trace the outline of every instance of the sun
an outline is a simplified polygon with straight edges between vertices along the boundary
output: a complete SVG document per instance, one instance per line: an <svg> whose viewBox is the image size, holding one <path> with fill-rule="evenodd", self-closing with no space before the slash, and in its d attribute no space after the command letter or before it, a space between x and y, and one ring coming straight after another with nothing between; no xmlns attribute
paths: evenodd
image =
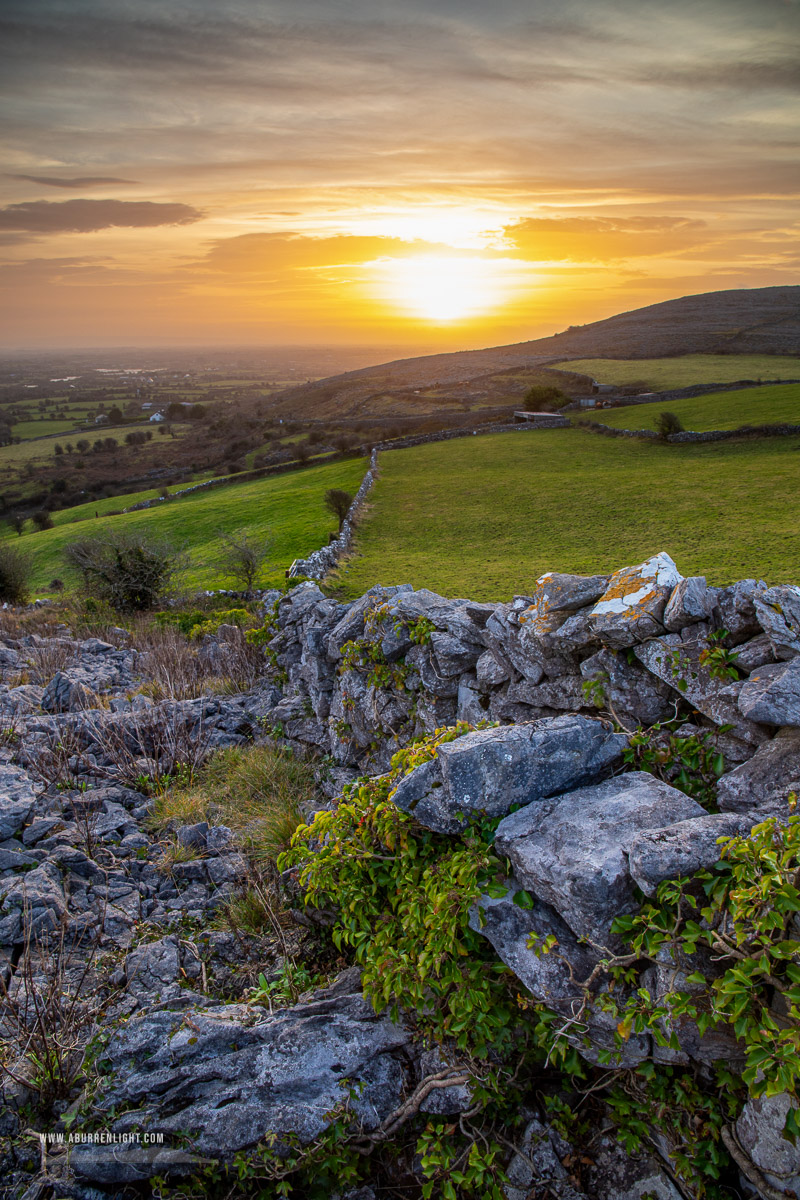
<svg viewBox="0 0 800 1200"><path fill-rule="evenodd" d="M445 323L466 319L480 314L497 306L503 299L499 276L493 263L474 256L422 255L383 262L385 297L394 305L427 320Z"/></svg>

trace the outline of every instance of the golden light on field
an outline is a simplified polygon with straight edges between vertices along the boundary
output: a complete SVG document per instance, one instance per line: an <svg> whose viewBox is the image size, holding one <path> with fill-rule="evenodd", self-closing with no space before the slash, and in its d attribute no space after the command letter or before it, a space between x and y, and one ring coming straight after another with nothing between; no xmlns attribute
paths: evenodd
<svg viewBox="0 0 800 1200"><path fill-rule="evenodd" d="M442 255L421 255L380 263L383 285L381 289L383 297L400 310L430 321L451 322L473 317L498 307L507 296L502 276L493 262L475 257L461 257Z"/></svg>

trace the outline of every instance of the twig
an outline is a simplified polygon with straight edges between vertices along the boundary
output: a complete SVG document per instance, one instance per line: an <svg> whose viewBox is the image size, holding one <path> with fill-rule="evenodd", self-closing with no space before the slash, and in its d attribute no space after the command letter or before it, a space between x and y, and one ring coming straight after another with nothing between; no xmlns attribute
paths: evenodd
<svg viewBox="0 0 800 1200"><path fill-rule="evenodd" d="M767 1200L786 1200L791 1197L791 1193L774 1188L766 1179L741 1146L731 1126L722 1126L721 1135L723 1143L741 1171L749 1181L761 1194Z"/></svg>

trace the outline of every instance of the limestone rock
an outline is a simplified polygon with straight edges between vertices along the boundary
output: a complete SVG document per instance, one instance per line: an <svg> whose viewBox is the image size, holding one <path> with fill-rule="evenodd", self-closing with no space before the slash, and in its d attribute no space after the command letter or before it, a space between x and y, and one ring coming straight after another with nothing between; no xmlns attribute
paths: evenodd
<svg viewBox="0 0 800 1200"><path fill-rule="evenodd" d="M180 963L178 943L176 936L168 936L154 942L142 944L128 954L125 963L125 969L128 991L139 998L153 1002L166 999L179 991L178 982Z"/></svg>
<svg viewBox="0 0 800 1200"><path fill-rule="evenodd" d="M604 647L599 652L584 660L579 667L584 680L597 680L615 712L631 716L637 723L649 726L667 718L673 713L674 698L670 688L636 663L629 663L625 655Z"/></svg>
<svg viewBox="0 0 800 1200"><path fill-rule="evenodd" d="M511 1159L507 1169L508 1183L504 1185L505 1200L527 1200L532 1188L536 1189L534 1196L542 1187L556 1200L586 1200L584 1193L577 1191L570 1182L568 1173L562 1162L570 1152L571 1148L552 1128L535 1117L526 1126L518 1150Z"/></svg>
<svg viewBox="0 0 800 1200"><path fill-rule="evenodd" d="M663 633L664 612L669 598L681 578L676 566L668 554L661 553L636 566L623 569L612 575L606 590L592 611L591 620L595 633L603 643L614 648L625 648Z"/></svg>
<svg viewBox="0 0 800 1200"><path fill-rule="evenodd" d="M24 875L0 882L0 945L10 945L24 940L29 935L43 940L57 930L65 911L65 899L59 870L52 864L45 862Z"/></svg>
<svg viewBox="0 0 800 1200"><path fill-rule="evenodd" d="M594 1165L589 1172L589 1184L591 1195L598 1200L682 1200L682 1195L663 1168L649 1155L631 1156L609 1135L603 1135L593 1146Z"/></svg>
<svg viewBox="0 0 800 1200"><path fill-rule="evenodd" d="M800 727L800 657L787 662L757 668L742 687L739 696L739 707L744 716L753 721L779 726Z"/></svg>
<svg viewBox="0 0 800 1200"><path fill-rule="evenodd" d="M369 1132L399 1104L404 1088L404 1070L393 1054L408 1043L408 1034L384 1015L376 1015L370 1002L353 994L309 1002L271 1015L265 1009L238 1004L179 1011L150 1011L115 1032L105 1054L111 1069L97 1102L99 1110L120 1114L111 1119L111 1130L121 1134L137 1129L180 1137L189 1153L230 1161L234 1153L274 1134L280 1149L282 1135L295 1134L303 1146L318 1136L329 1124L333 1108L347 1097L351 1085L364 1087L351 1103L353 1115ZM109 1183L109 1155L103 1147L89 1146L72 1160L79 1177ZM122 1173L112 1178L115 1183L142 1176Z"/></svg>
<svg viewBox="0 0 800 1200"><path fill-rule="evenodd" d="M758 621L770 640L777 658L783 660L788 660L800 655L800 587L793 585L784 585L770 588L754 597L754 605Z"/></svg>
<svg viewBox="0 0 800 1200"><path fill-rule="evenodd" d="M800 795L800 731L786 729L760 747L754 756L717 780L718 805L721 811L747 814L754 824L772 814L788 816L787 799L791 791Z"/></svg>
<svg viewBox="0 0 800 1200"><path fill-rule="evenodd" d="M736 650L735 666L743 671L749 673L759 667L774 663L777 659L771 642L766 634L761 634L738 646Z"/></svg>
<svg viewBox="0 0 800 1200"><path fill-rule="evenodd" d="M533 598L533 617L542 616L553 610L566 611L577 610L593 603L601 597L609 584L610 576L606 575L585 576L548 572L537 579L537 588Z"/></svg>
<svg viewBox="0 0 800 1200"><path fill-rule="evenodd" d="M782 1135L789 1107L796 1107L788 1095L784 1093L770 1097L766 1096L748 1100L735 1126L736 1136L743 1150L772 1186L790 1196L800 1196L800 1146L794 1146Z"/></svg>
<svg viewBox="0 0 800 1200"><path fill-rule="evenodd" d="M449 1087L438 1087L431 1091L419 1106L421 1112L439 1115L453 1115L467 1111L473 1103L472 1089L466 1084L457 1084ZM420 1079L442 1072L452 1065L439 1047L421 1053L419 1067Z"/></svg>
<svg viewBox="0 0 800 1200"><path fill-rule="evenodd" d="M687 577L680 581L672 592L664 613L664 625L668 632L676 632L687 625L707 620L713 611L715 596L707 587L705 577Z"/></svg>
<svg viewBox="0 0 800 1200"><path fill-rule="evenodd" d="M755 608L755 600L766 591L766 584L762 581L751 579L744 579L716 592L716 614L719 626L728 631L730 644L736 645L761 632L761 628Z"/></svg>
<svg viewBox="0 0 800 1200"><path fill-rule="evenodd" d="M99 702L96 694L84 682L70 678L67 674L59 671L51 679L45 688L41 700L41 706L44 711L53 713L76 712L97 707Z"/></svg>
<svg viewBox="0 0 800 1200"><path fill-rule="evenodd" d="M457 676L472 669L475 665L482 652L482 647L474 644L464 642L448 633L440 632L433 632L430 639L433 655L439 674L448 677Z"/></svg>
<svg viewBox="0 0 800 1200"><path fill-rule="evenodd" d="M477 685L480 691L486 692L508 680L510 676L510 669L508 665L499 659L497 655L491 650L486 650L480 656L476 664Z"/></svg>
<svg viewBox="0 0 800 1200"><path fill-rule="evenodd" d="M508 857L519 880L534 894L555 908L578 937L584 936L601 945L609 945L613 918L636 908L626 852L643 830L654 829L704 815L704 810L694 800L645 772L633 772L529 806L503 819L497 829L494 842L499 853Z"/></svg>
<svg viewBox="0 0 800 1200"><path fill-rule="evenodd" d="M745 686L742 682L715 678L701 662L701 654L710 647L706 627L697 625L679 634L671 634L651 640L635 648L636 657L650 672L692 703L699 711L719 725L731 724L733 736L754 746L761 744L769 735L752 720L745 719L738 703L740 693Z"/></svg>
<svg viewBox="0 0 800 1200"><path fill-rule="evenodd" d="M608 722L575 715L565 715L521 725L477 731L440 746L435 760L419 766L401 781L391 798L397 806L412 813L416 821L437 832L454 833L462 829L470 815L484 812L491 816L506 814L514 804L524 805L601 777L619 762L627 738L614 732Z"/></svg>
<svg viewBox="0 0 800 1200"><path fill-rule="evenodd" d="M470 913L470 927L488 939L498 955L537 1000L562 1016L571 1017L584 1006L585 995L577 983L589 978L599 956L579 940L550 904L535 900L532 908L523 908L514 902L514 895L523 887L520 879L507 879L508 892L501 898L482 896ZM571 1039L585 1058L598 1062L598 1052L612 1052L616 1066L634 1067L649 1055L650 1041L648 1036L633 1035L619 1048L615 1036L616 1020L593 1006L585 1012L586 1035ZM556 937L558 953L542 954L530 947L529 941L540 943L549 936Z"/></svg>
<svg viewBox="0 0 800 1200"><path fill-rule="evenodd" d="M637 885L648 897L654 896L659 883L665 880L688 876L699 870L713 866L720 857L719 839L749 832L752 823L746 818L733 813L718 813L699 816L662 828L645 831L633 839L628 850L629 873Z"/></svg>

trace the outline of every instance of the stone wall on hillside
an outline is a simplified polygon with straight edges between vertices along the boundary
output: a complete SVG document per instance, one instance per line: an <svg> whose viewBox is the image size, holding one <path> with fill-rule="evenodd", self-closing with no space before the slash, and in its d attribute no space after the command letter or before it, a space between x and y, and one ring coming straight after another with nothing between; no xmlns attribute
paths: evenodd
<svg viewBox="0 0 800 1200"><path fill-rule="evenodd" d="M350 780L388 772L395 750L426 734L461 721L473 726L399 781L390 799L438 835L459 835L473 817L500 818L494 844L513 869L506 898L482 897L474 924L537 1001L571 1021L582 1012L579 1052L595 1063L610 1053L616 1065L633 1066L647 1058L684 1063L737 1062L742 1053L735 1036L717 1030L705 1036L689 1021L668 1053L646 1032L619 1045L614 1024L599 1008L586 1008L586 994L574 981L594 977L603 957L618 952L614 919L637 910L639 895L654 896L660 882L713 866L719 857L719 839L744 834L767 817L788 818L790 793L800 790L800 587L745 579L724 588L708 586L704 577L683 578L667 553L635 566L592 577L546 573L525 594L499 605L447 598L413 586L375 587L353 603L340 604L306 581L275 601L271 656L276 687L263 697L259 717L265 729L326 762L325 789L333 800ZM679 765L669 772L683 745L716 765L700 802L680 789ZM651 758L637 760L632 734L649 728ZM545 960L529 946L553 935L560 953ZM657 999L670 982L641 979ZM524 912L512 899L519 890L530 898Z"/></svg>

